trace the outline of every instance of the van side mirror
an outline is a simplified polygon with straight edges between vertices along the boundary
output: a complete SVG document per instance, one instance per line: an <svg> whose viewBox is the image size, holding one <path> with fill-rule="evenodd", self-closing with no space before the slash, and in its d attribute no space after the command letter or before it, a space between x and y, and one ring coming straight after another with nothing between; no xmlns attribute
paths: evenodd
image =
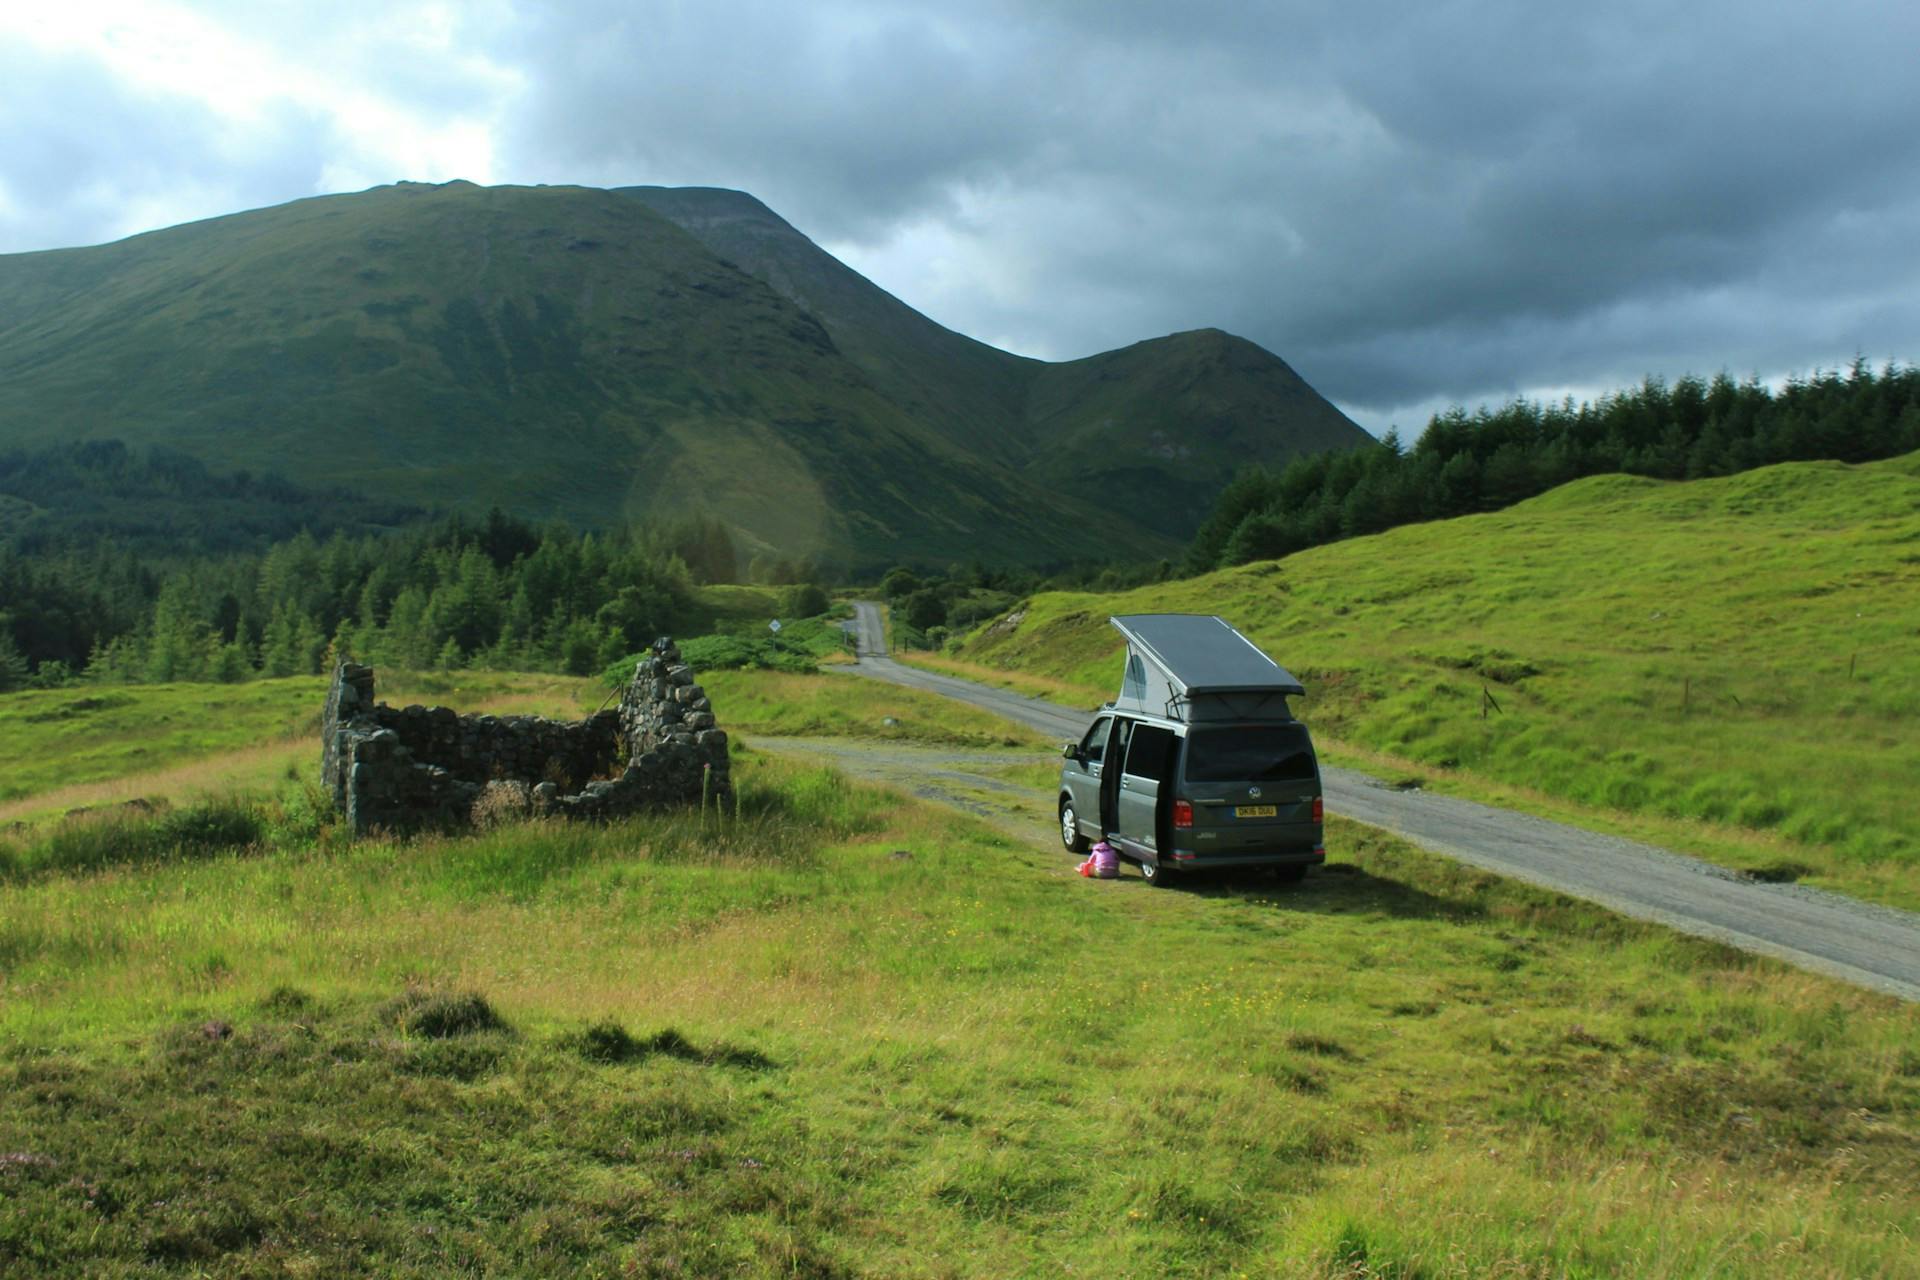
<svg viewBox="0 0 1920 1280"><path fill-rule="evenodd" d="M1063 745L1060 755L1064 758L1079 761L1079 743L1069 741Z"/></svg>

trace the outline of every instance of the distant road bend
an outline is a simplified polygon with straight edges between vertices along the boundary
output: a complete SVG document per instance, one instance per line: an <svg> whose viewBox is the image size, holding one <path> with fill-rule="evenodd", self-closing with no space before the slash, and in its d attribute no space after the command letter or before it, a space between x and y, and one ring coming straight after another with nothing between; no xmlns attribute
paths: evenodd
<svg viewBox="0 0 1920 1280"><path fill-rule="evenodd" d="M1764 884L1672 851L1454 797L1419 791L1401 791L1357 771L1322 766L1326 801L1335 811L1477 867L1595 902L1621 913L1741 948L1908 1000L1920 1002L1920 916L1804 886ZM965 701L1064 740L1079 738L1091 720L1089 712L901 665L886 655L879 606L861 602L856 605L857 662L846 671Z"/></svg>

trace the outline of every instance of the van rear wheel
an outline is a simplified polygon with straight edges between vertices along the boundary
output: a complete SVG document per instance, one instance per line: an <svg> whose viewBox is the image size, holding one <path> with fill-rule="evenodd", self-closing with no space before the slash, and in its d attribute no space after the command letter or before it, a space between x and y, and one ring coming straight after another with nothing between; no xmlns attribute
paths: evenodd
<svg viewBox="0 0 1920 1280"><path fill-rule="evenodd" d="M1077 823L1077 817L1070 798L1063 797L1060 803L1060 830L1063 846L1068 852L1078 854L1087 852L1091 844L1086 837L1080 833Z"/></svg>
<svg viewBox="0 0 1920 1280"><path fill-rule="evenodd" d="M1168 871L1152 861L1143 860L1138 863L1142 878L1152 887L1163 888L1170 886L1172 877Z"/></svg>

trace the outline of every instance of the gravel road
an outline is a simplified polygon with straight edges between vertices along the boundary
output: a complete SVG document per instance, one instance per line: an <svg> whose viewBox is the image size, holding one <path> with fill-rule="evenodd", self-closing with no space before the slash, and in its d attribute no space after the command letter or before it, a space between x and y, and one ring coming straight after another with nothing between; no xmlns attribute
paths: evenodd
<svg viewBox="0 0 1920 1280"><path fill-rule="evenodd" d="M1804 886L1764 884L1672 851L1450 796L1401 790L1357 771L1323 767L1326 802L1335 812L1400 835L1427 849L1491 871L1590 900L1626 915L1653 921L1903 998L1920 1002L1920 916ZM856 604L858 663L840 670L960 699L1064 740L1079 738L1090 720L1091 709L1072 708L901 665L886 656L877 605Z"/></svg>

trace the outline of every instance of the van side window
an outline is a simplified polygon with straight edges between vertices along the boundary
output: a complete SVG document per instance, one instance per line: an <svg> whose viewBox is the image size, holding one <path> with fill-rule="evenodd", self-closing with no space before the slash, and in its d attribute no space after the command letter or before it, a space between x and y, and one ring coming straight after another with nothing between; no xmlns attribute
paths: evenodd
<svg viewBox="0 0 1920 1280"><path fill-rule="evenodd" d="M1164 781L1169 775L1179 737L1171 730L1158 726L1142 724L1134 729L1123 772L1129 775L1151 781Z"/></svg>
<svg viewBox="0 0 1920 1280"><path fill-rule="evenodd" d="M1095 721L1080 745L1080 753L1085 764L1096 764L1102 761L1109 733L1111 722L1110 717L1101 717Z"/></svg>

